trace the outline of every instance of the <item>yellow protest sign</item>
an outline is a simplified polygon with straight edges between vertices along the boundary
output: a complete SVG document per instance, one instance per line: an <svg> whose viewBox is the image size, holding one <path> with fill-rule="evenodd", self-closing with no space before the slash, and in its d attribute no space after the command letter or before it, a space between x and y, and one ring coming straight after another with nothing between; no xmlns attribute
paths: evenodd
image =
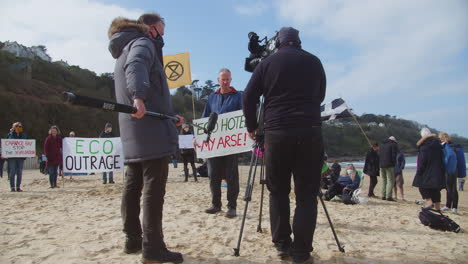
<svg viewBox="0 0 468 264"><path fill-rule="evenodd" d="M163 60L164 64L164 69L169 87L169 89L174 89L186 85L191 85L192 83L190 66L189 53L185 52L186 53L181 53L173 55L168 55L164 56Z"/></svg>

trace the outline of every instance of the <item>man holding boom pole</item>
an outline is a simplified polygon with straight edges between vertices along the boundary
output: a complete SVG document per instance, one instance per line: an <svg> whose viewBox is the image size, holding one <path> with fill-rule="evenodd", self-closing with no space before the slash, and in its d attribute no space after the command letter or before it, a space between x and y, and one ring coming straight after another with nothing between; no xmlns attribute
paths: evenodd
<svg viewBox="0 0 468 264"><path fill-rule="evenodd" d="M121 209L123 221L123 230L127 237L125 245L125 253L135 253L142 250L142 263L163 263L167 262L178 263L183 262L182 254L168 250L164 242L162 223L163 209L165 190L168 174L168 165L170 155L176 152L178 143L178 133L176 127L184 122L184 118L177 116L179 120L176 125L171 119L159 119L145 115L146 111L153 111L165 114L173 115L173 108L163 66L162 55L163 39L165 24L163 19L157 14L144 14L136 21L123 18L115 18L109 29L109 50L114 58L117 59L114 72L116 96L118 103L132 105L138 110L135 114L119 113L120 132L126 164L128 165L126 182L124 186ZM143 226L139 219L140 209L140 199L143 190Z"/></svg>

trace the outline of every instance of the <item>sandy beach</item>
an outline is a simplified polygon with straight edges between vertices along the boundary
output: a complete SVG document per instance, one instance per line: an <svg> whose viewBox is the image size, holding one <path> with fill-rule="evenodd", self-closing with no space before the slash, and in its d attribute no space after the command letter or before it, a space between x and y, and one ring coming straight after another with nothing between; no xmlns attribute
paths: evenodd
<svg viewBox="0 0 468 264"><path fill-rule="evenodd" d="M124 235L121 230L120 205L123 179L122 172L115 173L115 185L103 185L100 179L101 175L75 176L73 180L59 178L60 189L49 189L48 178L37 170L26 170L23 177L23 193L13 193L9 191L9 183L5 177L0 180L0 263L140 263L141 254L127 255L123 253ZM414 202L420 198L418 190L411 187L414 169L404 170L406 201L389 202L371 198L367 204L347 205L336 202L325 202L346 253L339 253L323 209L320 203L317 227L315 232L313 256L315 263L380 263L384 264L411 263L468 263L468 235L463 229L468 228L468 191L460 192L459 214L446 213L462 227L462 233L434 231L420 224L418 216L421 207ZM248 166L241 166L241 190L238 201L238 217L231 219L224 218L224 212L211 216L202 211L211 205L208 178L202 178L196 184L191 177L188 183L183 182L181 163L177 169L170 167L164 211L164 230L166 242L169 248L183 253L186 264L288 263L277 258L273 247L269 228L268 193L264 196L263 233L256 233L260 200L260 185L256 184L249 208L239 257L233 257L233 249L236 245L245 203L243 199L248 171ZM362 188L366 194L369 181L366 177ZM380 177L376 194L380 195ZM226 188L222 188L224 206ZM445 203L445 189L441 195Z"/></svg>

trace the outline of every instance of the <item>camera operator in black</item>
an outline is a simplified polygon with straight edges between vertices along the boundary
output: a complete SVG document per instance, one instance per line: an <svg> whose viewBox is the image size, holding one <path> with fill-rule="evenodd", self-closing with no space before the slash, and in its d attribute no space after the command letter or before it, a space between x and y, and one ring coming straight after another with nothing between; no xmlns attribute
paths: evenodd
<svg viewBox="0 0 468 264"><path fill-rule="evenodd" d="M320 188L321 172L324 155L320 116L320 104L324 100L326 88L326 79L323 67L319 59L315 56L301 49L301 42L299 38L299 31L290 27L280 29L277 42L278 52L264 59L256 68L244 92L244 103L243 108L247 127L250 137L254 138L257 127L256 116L256 106L261 95L265 97L264 119L266 176L268 189L270 193L270 216L272 240L281 258L291 254L294 263L307 263L310 258L310 253L313 249L312 244L317 215L317 196ZM291 188L291 174L294 175L294 189L296 196L296 206L292 229L290 223L290 206L289 195ZM291 233L294 233L294 240L291 239Z"/></svg>
<svg viewBox="0 0 468 264"><path fill-rule="evenodd" d="M195 151L192 147L192 149L182 149L180 150L184 165L185 181L185 182L189 182L188 181L189 174L188 163L190 163L192 168L195 183L196 181L197 183L197 173L195 163ZM183 124L181 130L180 134L183 135L193 135L193 134L190 130L190 126L187 124Z"/></svg>

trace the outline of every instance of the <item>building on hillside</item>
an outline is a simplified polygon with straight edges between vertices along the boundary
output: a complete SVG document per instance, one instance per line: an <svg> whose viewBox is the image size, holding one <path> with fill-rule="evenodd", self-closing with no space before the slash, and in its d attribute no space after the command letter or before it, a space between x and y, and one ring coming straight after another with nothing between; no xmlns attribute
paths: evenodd
<svg viewBox="0 0 468 264"><path fill-rule="evenodd" d="M37 46L27 47L20 44L15 41L11 42L9 41L5 41L0 49L8 52L18 57L20 57L34 59L36 56L45 61L51 62L51 57L47 54L47 50L45 46L41 45Z"/></svg>

